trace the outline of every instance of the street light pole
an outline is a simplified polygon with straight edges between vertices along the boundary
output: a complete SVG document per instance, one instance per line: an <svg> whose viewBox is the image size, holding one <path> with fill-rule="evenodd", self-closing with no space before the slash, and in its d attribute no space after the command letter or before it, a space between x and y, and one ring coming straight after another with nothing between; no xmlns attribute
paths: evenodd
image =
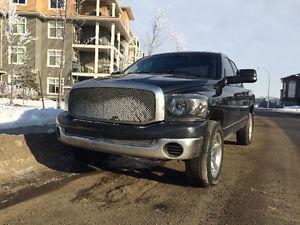
<svg viewBox="0 0 300 225"><path fill-rule="evenodd" d="M267 109L269 109L270 105L270 83L271 77L270 73L266 68L262 67L258 67L258 69L261 69L265 71L268 75L268 87L267 102Z"/></svg>

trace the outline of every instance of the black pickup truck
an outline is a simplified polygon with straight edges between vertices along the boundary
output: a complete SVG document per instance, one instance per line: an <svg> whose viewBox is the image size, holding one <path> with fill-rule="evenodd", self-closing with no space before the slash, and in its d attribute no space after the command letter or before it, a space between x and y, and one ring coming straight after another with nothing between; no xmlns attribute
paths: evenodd
<svg viewBox="0 0 300 225"><path fill-rule="evenodd" d="M57 135L60 142L79 148L102 152L133 156L137 158L146 158L162 160L184 160L186 167L186 174L192 185L201 186L212 186L218 183L222 166L224 144L224 139L235 133L238 144L247 145L251 142L253 130L254 102L255 98L253 93L243 87L243 83L255 83L257 79L256 71L251 69L238 70L234 62L222 53L200 52L184 52L182 53L171 53L155 55L141 59L124 71L115 73L108 79L96 79L82 82L75 85L70 91L66 101L66 111L58 115L57 122Z"/></svg>

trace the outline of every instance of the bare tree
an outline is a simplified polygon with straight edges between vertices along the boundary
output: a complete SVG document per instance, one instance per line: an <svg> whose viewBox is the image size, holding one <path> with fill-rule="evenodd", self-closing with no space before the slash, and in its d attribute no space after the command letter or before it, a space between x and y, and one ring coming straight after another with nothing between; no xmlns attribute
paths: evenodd
<svg viewBox="0 0 300 225"><path fill-rule="evenodd" d="M66 71L66 58L67 44L66 40L70 37L74 35L79 36L81 32L81 28L85 22L83 21L79 21L72 19L71 21L70 16L75 15L79 12L80 12L82 5L86 0L75 1L71 0L57 0L57 6L64 6L62 7L56 7L56 23L59 22L61 23L64 29L63 30L62 38L60 47L61 51L60 65L59 70L59 92L57 98L57 108L61 108L61 103L63 92L63 87L62 85L63 81L64 71ZM95 37L94 37L87 40L86 41L87 43L92 42ZM71 26L75 29L75 33L73 33L72 29L68 29L67 25L68 26L71 27ZM74 55L77 52L73 50Z"/></svg>
<svg viewBox="0 0 300 225"><path fill-rule="evenodd" d="M18 72L17 70L16 73L16 80L22 89L27 89L25 88L36 90L34 91L38 91L37 74L35 73L33 68L31 64L30 66L29 58L27 57L23 60L24 64L19 66Z"/></svg>
<svg viewBox="0 0 300 225"><path fill-rule="evenodd" d="M184 34L176 32L171 32L170 35L170 37L173 41L174 42L176 51L183 51L187 49L187 40L185 36L184 35Z"/></svg>
<svg viewBox="0 0 300 225"><path fill-rule="evenodd" d="M58 79L59 83L58 86L57 107L59 110L61 107L62 96L63 90L63 84L62 86L63 78L63 74L65 70L66 64L66 41L68 37L72 35L73 34L69 34L67 27L67 24L70 11L70 5L71 1L69 0L56 0L56 11L55 9L56 14L55 19L55 23L61 23L61 24L63 28L62 39L60 43L61 57L60 56L59 68Z"/></svg>
<svg viewBox="0 0 300 225"><path fill-rule="evenodd" d="M0 3L0 12L2 12L7 6L9 2L9 0L1 0Z"/></svg>
<svg viewBox="0 0 300 225"><path fill-rule="evenodd" d="M168 26L167 10L161 9L157 9L151 24L151 30L150 32L146 34L146 38L143 44L147 55L151 55L155 53L162 45L166 40L167 38L166 36L167 24Z"/></svg>
<svg viewBox="0 0 300 225"><path fill-rule="evenodd" d="M10 96L10 104L13 105L13 98L15 78L15 72L19 66L12 62L12 57L14 46L19 47L27 46L31 42L35 39L31 35L26 26L22 34L23 35L18 35L18 30L17 26L18 22L22 19L17 13L16 8L16 4L11 1L7 0L1 0L0 10L0 14L4 17L5 21L4 22L4 37L8 48L7 51L8 76L10 80L11 93ZM23 54L23 59L27 57L26 49Z"/></svg>

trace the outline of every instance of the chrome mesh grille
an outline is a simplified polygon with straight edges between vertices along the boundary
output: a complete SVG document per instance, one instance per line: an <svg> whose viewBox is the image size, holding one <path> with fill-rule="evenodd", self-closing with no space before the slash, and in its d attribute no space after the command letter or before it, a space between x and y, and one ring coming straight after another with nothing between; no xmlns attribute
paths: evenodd
<svg viewBox="0 0 300 225"><path fill-rule="evenodd" d="M156 102L155 95L152 91L129 88L100 87L95 88L80 88L71 90L69 97L69 113L76 118L95 120L119 123L128 123L141 124L154 121L156 114Z"/></svg>

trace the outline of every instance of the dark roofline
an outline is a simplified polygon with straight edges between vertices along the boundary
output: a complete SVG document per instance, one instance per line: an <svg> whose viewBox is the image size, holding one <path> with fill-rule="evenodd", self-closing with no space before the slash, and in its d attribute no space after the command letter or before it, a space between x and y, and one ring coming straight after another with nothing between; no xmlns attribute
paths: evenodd
<svg viewBox="0 0 300 225"><path fill-rule="evenodd" d="M181 51L177 52L175 51L173 52L169 52L159 53L151 55L151 56L164 55L173 55L188 54L219 54L217 55L223 54L219 52L215 52L201 51Z"/></svg>
<svg viewBox="0 0 300 225"><path fill-rule="evenodd" d="M298 74L296 74L285 77L281 78L281 80L291 79L295 78L296 79L300 79L300 73Z"/></svg>

